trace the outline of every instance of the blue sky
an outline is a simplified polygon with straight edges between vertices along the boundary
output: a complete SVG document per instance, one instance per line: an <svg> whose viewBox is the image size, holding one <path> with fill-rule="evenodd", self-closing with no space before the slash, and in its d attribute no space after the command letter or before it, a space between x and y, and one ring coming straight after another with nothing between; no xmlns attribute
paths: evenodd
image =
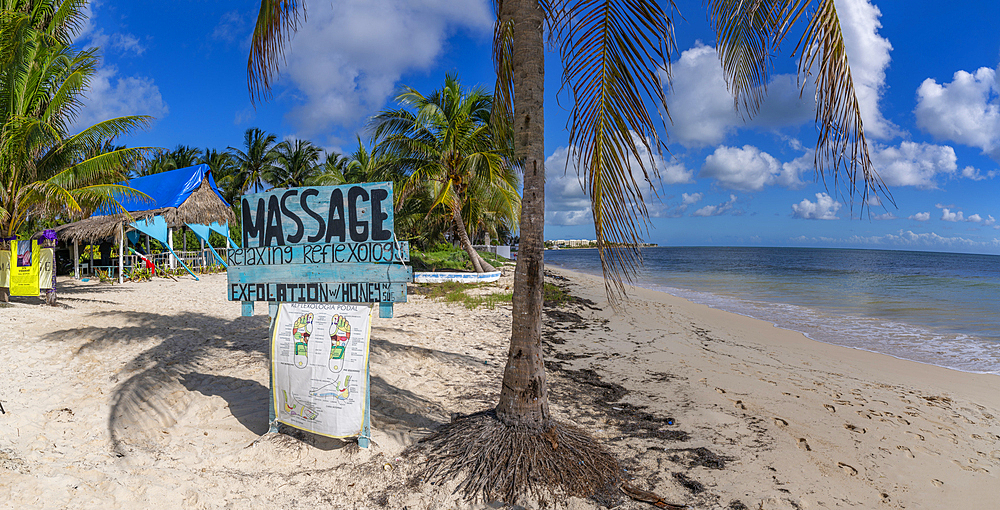
<svg viewBox="0 0 1000 510"><path fill-rule="evenodd" d="M672 57L673 85L667 98L674 123L667 126L668 154L658 161L657 198L647 193L651 222L646 240L664 245L811 246L1000 253L1000 166L1000 85L997 74L1000 44L994 25L1000 17L1000 2L980 1L942 10L940 3L921 0L836 0L874 161L896 204L875 205L863 218L835 189L815 180L811 151L817 139L810 92L800 101L791 52L800 32L793 32L775 63L768 99L758 117L747 122L733 111L713 46L714 40L701 0L679 0L676 21L677 53ZM127 113L156 116L152 128L121 141L131 146L173 147L179 144L220 149L241 144L245 129L257 126L282 138L307 138L330 150L352 151L368 117L388 105L401 85L427 92L442 85L445 73L455 72L465 85L492 89L491 6L484 0L354 0L307 3L308 18L292 42L272 101L252 107L246 90L246 49L259 2L134 1L92 3L90 21L76 40L84 46L101 46L103 61L77 125ZM566 94L558 97L560 70L557 55L550 52L547 66L546 149L548 160L546 239L594 238L593 222L572 166L567 174Z"/></svg>

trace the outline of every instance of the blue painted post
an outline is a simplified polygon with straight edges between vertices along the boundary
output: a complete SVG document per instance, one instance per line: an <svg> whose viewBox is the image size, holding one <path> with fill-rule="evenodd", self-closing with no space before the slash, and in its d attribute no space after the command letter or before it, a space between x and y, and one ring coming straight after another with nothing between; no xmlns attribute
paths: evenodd
<svg viewBox="0 0 1000 510"><path fill-rule="evenodd" d="M379 302L379 318L393 318L393 302Z"/></svg>
<svg viewBox="0 0 1000 510"><path fill-rule="evenodd" d="M361 434L358 438L358 445L362 448L369 448L370 444L371 431L370 428L370 408L371 404L370 395L371 391L370 384L370 371L369 367L370 363L370 354L369 356L369 360L366 361L365 372L366 384L365 405L365 409L363 421L363 425Z"/></svg>
<svg viewBox="0 0 1000 510"><path fill-rule="evenodd" d="M278 303L269 303L269 311L270 321L268 341L269 394L269 428L268 433L278 433L278 425L275 414L274 391L274 376L272 354L273 356L273 350L271 343L274 337L274 330L276 326L276 318L278 310ZM251 316L252 314L252 303L250 303L251 307Z"/></svg>

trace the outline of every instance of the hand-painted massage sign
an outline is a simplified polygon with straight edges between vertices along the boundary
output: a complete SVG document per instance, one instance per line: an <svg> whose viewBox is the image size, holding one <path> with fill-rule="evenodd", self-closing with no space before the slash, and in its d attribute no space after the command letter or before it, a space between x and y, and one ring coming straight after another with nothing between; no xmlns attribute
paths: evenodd
<svg viewBox="0 0 1000 510"><path fill-rule="evenodd" d="M230 300L244 302L243 315L252 315L252 302L348 302L379 303L380 317L391 317L393 303L406 301L406 283L412 281L412 269L402 264L409 259L408 243L396 241L393 228L394 219L392 183L366 183L352 185L280 189L243 196L241 205L242 247L228 250L228 294Z"/></svg>
<svg viewBox="0 0 1000 510"><path fill-rule="evenodd" d="M370 394L368 384L367 347L367 326L362 327L363 308L359 305L337 305L360 314L354 329L344 315L330 314L321 303L364 303L379 304L379 317L392 318L392 303L406 302L406 284L413 281L412 269L404 264L409 260L409 246L395 239L392 183L382 182L338 186L279 189L243 196L241 203L242 247L228 250L227 291L230 300L243 302L242 315L253 315L253 302L268 302L271 319L272 361L270 421L272 433L277 431L277 421L336 438L354 434L356 424L360 424L359 446L368 447L370 435ZM328 329L329 348L308 340L316 323ZM314 348L330 354L316 358ZM320 365L311 362L312 357L326 362ZM311 387L319 381L327 381L319 388ZM305 377L296 370L310 370Z"/></svg>

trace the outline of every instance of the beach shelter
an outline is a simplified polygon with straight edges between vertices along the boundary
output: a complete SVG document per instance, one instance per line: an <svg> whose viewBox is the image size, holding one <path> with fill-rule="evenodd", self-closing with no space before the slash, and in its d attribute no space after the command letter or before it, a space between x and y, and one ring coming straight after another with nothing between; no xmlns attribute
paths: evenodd
<svg viewBox="0 0 1000 510"><path fill-rule="evenodd" d="M94 212L89 218L55 228L60 238L74 242L74 260L78 261L78 247L80 242L93 243L113 237L118 242L119 281L122 277L125 239L135 239L133 232L139 232L161 242L191 275L198 278L173 252L172 231L187 225L205 243L213 230L231 242L228 223L234 219L229 205L220 193L209 166L203 164L131 179L122 183L146 195L121 195L116 198L126 213L117 211L110 207L104 207ZM221 256L212 248L213 255L225 265ZM75 266L75 274L79 276L79 268Z"/></svg>

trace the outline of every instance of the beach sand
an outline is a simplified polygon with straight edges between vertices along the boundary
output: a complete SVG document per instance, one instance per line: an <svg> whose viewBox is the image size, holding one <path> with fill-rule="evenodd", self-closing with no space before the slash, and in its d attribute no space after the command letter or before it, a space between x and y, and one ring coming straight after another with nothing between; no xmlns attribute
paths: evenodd
<svg viewBox="0 0 1000 510"><path fill-rule="evenodd" d="M254 317L240 317L240 304L225 301L225 275L208 275L197 281L187 278L110 286L60 278L59 307L46 307L39 300L19 298L0 311L0 402L7 414L0 414L0 508L394 508L429 509L498 507L468 504L452 493L455 481L436 487L412 479L420 464L400 458L402 450L454 415L486 409L496 403L510 331L510 306L474 310L422 297L413 286L409 303L397 305L394 318L374 320L371 347L373 448L299 432L267 433L267 315L263 305ZM544 336L553 415L584 427L622 460L637 487L656 492L668 501L705 509L928 508L992 509L1000 507L1000 378L963 373L813 341L803 335L657 292L635 289L621 312L608 307L600 279L555 269L551 279L582 299L571 305L547 309ZM600 508L593 500L558 498L548 503L571 509ZM621 498L615 508L640 509L652 506ZM485 291L507 290L510 275Z"/></svg>

